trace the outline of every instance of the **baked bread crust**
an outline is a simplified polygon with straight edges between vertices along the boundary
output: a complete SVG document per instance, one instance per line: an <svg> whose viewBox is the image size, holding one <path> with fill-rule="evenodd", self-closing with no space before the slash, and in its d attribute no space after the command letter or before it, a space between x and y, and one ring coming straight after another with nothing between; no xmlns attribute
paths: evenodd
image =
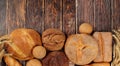
<svg viewBox="0 0 120 66"><path fill-rule="evenodd" d="M41 38L39 34L34 30L30 29L20 28L22 29L17 29L13 31L10 35L10 40L13 42L9 44L6 43L6 48L8 52L8 53L12 54L13 57L19 60L27 60L33 58L33 56L31 52L34 46L38 45L42 45Z"/></svg>
<svg viewBox="0 0 120 66"><path fill-rule="evenodd" d="M69 66L69 60L68 59L63 52L57 51L55 51L50 53L42 60L43 66Z"/></svg>
<svg viewBox="0 0 120 66"><path fill-rule="evenodd" d="M65 52L70 61L71 61L76 64L79 65L84 65L88 64L93 61L96 57L98 52L98 47L97 42L92 36L85 34L77 34L69 36L66 42L65 47Z"/></svg>
<svg viewBox="0 0 120 66"><path fill-rule="evenodd" d="M96 58L95 57L94 62L111 62L112 60L112 33L110 32L96 32L93 34L94 38L98 41L98 47L99 45L98 50L98 54Z"/></svg>
<svg viewBox="0 0 120 66"><path fill-rule="evenodd" d="M42 41L45 48L51 51L54 51L62 49L64 45L65 39L66 39L64 33L61 31L57 29L51 28L46 30L42 33Z"/></svg>

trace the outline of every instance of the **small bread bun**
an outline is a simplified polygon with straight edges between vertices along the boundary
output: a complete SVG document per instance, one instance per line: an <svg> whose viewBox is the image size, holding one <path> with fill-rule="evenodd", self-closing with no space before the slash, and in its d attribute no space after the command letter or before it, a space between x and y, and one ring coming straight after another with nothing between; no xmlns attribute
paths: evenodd
<svg viewBox="0 0 120 66"><path fill-rule="evenodd" d="M79 28L79 32L85 34L91 34L93 30L93 26L91 24L87 23L84 23L80 25Z"/></svg>
<svg viewBox="0 0 120 66"><path fill-rule="evenodd" d="M38 46L34 47L32 52L34 57L38 59L41 59L45 57L46 55L46 49L42 46Z"/></svg>

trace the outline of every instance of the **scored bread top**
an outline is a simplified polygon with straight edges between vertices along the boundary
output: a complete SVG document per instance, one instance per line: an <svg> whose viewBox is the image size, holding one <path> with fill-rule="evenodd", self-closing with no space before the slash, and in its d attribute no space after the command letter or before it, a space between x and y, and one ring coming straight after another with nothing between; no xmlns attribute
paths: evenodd
<svg viewBox="0 0 120 66"><path fill-rule="evenodd" d="M85 34L76 34L69 36L66 42L65 47L65 52L70 61L71 61L76 64L79 65L83 65L88 64L93 61L96 57L98 52L98 47L97 42L92 36Z"/></svg>
<svg viewBox="0 0 120 66"><path fill-rule="evenodd" d="M64 33L61 31L57 29L51 28L50 28L46 30L42 33L42 38L43 46L47 49L51 51L61 50L63 48L64 44L66 38Z"/></svg>
<svg viewBox="0 0 120 66"><path fill-rule="evenodd" d="M12 42L12 44L8 44L7 47L7 51L12 54L13 54L13 58L14 57L17 59L21 60L25 60L29 59L33 57L31 53L32 50L34 46L38 45L42 45L41 38L40 36L36 31L31 29L27 29L21 28L22 29L17 29L13 31L10 35L10 38Z"/></svg>

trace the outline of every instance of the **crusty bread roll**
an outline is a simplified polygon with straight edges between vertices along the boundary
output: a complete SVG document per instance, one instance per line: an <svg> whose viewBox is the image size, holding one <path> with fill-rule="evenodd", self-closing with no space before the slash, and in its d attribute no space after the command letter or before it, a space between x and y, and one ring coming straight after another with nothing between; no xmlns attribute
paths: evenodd
<svg viewBox="0 0 120 66"><path fill-rule="evenodd" d="M46 49L42 46L36 46L35 48L34 46L32 53L35 58L40 59L44 58L46 55Z"/></svg>
<svg viewBox="0 0 120 66"><path fill-rule="evenodd" d="M52 28L45 30L42 34L42 41L45 48L51 51L61 50L63 48L64 44L66 38L64 33L61 31L57 29Z"/></svg>
<svg viewBox="0 0 120 66"><path fill-rule="evenodd" d="M43 65L41 66L69 66L69 61L65 54L63 53L65 52L57 51L53 51L55 52L50 52L43 60L42 58L42 63Z"/></svg>
<svg viewBox="0 0 120 66"><path fill-rule="evenodd" d="M79 27L79 32L83 34L91 34L93 30L93 26L91 24L87 23L82 23Z"/></svg>
<svg viewBox="0 0 120 66"><path fill-rule="evenodd" d="M95 32L93 35L98 42L99 49L98 50L98 54L94 61L95 62L110 62L112 59L112 36L111 32Z"/></svg>
<svg viewBox="0 0 120 66"><path fill-rule="evenodd" d="M88 64L96 58L98 51L98 46L97 42L92 36L85 34L77 34L69 36L66 42L65 47L65 52L70 61L78 65L83 65Z"/></svg>

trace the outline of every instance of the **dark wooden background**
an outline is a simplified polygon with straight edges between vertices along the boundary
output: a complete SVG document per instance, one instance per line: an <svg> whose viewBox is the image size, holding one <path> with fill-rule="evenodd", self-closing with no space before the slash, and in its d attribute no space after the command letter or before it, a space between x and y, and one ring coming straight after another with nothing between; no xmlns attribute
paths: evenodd
<svg viewBox="0 0 120 66"><path fill-rule="evenodd" d="M120 0L0 0L0 36L7 34L8 34L13 30L17 28L31 28L36 30L41 33L46 29L49 28L56 28L61 30L67 34L65 35L75 34L73 33L78 33L78 28L80 24L84 22L88 22L92 24L94 27L94 31L110 31L113 29L115 29L120 28ZM5 66L2 62L1 66Z"/></svg>

